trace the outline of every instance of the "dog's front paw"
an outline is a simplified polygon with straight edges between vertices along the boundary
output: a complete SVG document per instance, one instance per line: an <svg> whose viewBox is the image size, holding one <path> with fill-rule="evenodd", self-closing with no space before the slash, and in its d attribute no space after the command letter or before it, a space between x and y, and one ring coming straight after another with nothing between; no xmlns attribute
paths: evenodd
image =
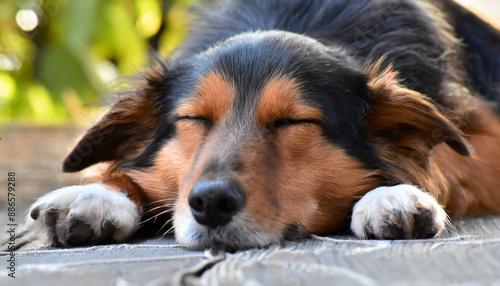
<svg viewBox="0 0 500 286"><path fill-rule="evenodd" d="M35 227L46 231L50 243L55 246L76 246L115 243L123 242L135 232L140 218L140 213L136 204L121 192L109 190L102 184L91 184L88 185L65 187L46 194L38 199L30 208L28 220L35 220Z"/></svg>
<svg viewBox="0 0 500 286"><path fill-rule="evenodd" d="M398 239L414 239L431 238L437 236L444 230L447 219L447 215L443 209L432 196L411 185L399 185L391 187L379 187L369 192L361 198L361 200L355 204L352 217L351 228L355 235L359 238Z"/></svg>

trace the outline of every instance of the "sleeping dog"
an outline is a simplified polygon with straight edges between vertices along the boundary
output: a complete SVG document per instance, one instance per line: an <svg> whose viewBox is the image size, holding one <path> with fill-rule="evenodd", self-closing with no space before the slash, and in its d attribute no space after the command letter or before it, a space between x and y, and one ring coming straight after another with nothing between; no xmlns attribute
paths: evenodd
<svg viewBox="0 0 500 286"><path fill-rule="evenodd" d="M42 196L30 207L28 221L46 233L51 244L62 247L124 242L147 229L143 225L156 226L161 235L173 230L179 244L194 249L210 248L237 249L260 247L313 234L329 234L351 230L359 238L396 239L433 238L444 230L449 216L500 213L500 123L490 102L498 99L500 75L500 32L452 0L232 0L219 2L200 10L189 36L171 59L153 64L142 73L141 78L83 136L63 164L64 172L76 172L97 164L100 171L95 183L59 189Z"/></svg>

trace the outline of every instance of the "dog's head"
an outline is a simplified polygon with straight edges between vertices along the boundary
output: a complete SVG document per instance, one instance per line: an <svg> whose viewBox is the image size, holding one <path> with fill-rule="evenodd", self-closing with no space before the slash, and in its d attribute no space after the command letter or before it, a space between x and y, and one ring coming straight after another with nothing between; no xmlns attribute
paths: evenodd
<svg viewBox="0 0 500 286"><path fill-rule="evenodd" d="M391 71L379 72L378 65L365 73L339 49L331 49L307 37L284 32L271 31L242 34L217 45L193 57L175 62L170 69L163 67L149 70L143 85L119 99L118 103L87 133L67 159L64 166L66 171L77 171L100 161L111 161L133 179L145 192L149 201L174 199L174 223L177 240L183 245L198 248L217 246L225 248L241 248L263 246L302 234L333 232L346 229L352 205L366 192L389 181L412 180L411 171L400 167L400 160L406 160L411 168L425 168L427 157L435 145L444 142L461 154L468 154L467 146L456 127L444 117L425 96L401 87Z"/></svg>

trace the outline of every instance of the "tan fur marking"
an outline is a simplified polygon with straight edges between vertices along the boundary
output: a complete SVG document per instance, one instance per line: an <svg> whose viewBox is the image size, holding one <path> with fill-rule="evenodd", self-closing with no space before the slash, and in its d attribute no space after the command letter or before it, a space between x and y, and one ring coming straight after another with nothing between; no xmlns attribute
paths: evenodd
<svg viewBox="0 0 500 286"><path fill-rule="evenodd" d="M266 151L266 145L259 141L258 135L254 137L256 141L248 143L242 155L243 167L238 179L247 191L247 212L259 221L265 230L272 233L281 231L290 224L297 225L303 233L328 233L346 229L347 218L355 201L367 192L380 185L375 172L365 170L362 163L349 156L343 151L325 140L319 127L312 125L310 126L296 126L279 132L273 145L277 147L277 154L273 154Z"/></svg>
<svg viewBox="0 0 500 286"><path fill-rule="evenodd" d="M143 207L144 203L144 192L137 184L133 182L131 178L122 173L118 177L118 175L107 179L102 182L107 185L113 190L121 191L126 193L127 197L138 205Z"/></svg>
<svg viewBox="0 0 500 286"><path fill-rule="evenodd" d="M198 178L203 167L203 162L198 162L194 167L194 161L202 140L208 131L203 125L197 122L188 120L176 122L177 137L162 148L153 167L143 171L131 171L129 174L138 184L142 186L147 194L148 201L155 201L165 199L175 199L186 204L178 203L177 207L188 207L187 202L187 195ZM196 96L190 99L179 107L177 113L179 117L201 117L212 121L217 125L221 124L231 111L235 95L234 85L215 72L207 75L201 80L196 92ZM209 156L208 151L201 154L203 158Z"/></svg>
<svg viewBox="0 0 500 286"><path fill-rule="evenodd" d="M184 180L190 171L193 163L194 157L205 132L204 128L200 125L192 122L183 122L181 121L177 123L177 137L167 144L159 153L154 166L148 169L141 171L133 170L128 173L133 179L138 184L143 188L147 196L148 201L155 201L172 198L177 198L179 190ZM172 201L167 203L174 203Z"/></svg>
<svg viewBox="0 0 500 286"><path fill-rule="evenodd" d="M293 119L320 120L323 114L317 109L307 106L301 98L301 93L300 86L297 80L288 78L283 76L279 76L270 80L263 89L257 110L256 118L258 123L265 126L274 120L279 119Z"/></svg>
<svg viewBox="0 0 500 286"><path fill-rule="evenodd" d="M237 177L246 191L247 199L246 211L259 221L265 231L271 233L279 233L290 224L297 225L303 233L327 233L333 231L343 230L346 226L348 216L355 201L371 189L377 187L379 183L375 172L365 170L362 163L346 154L339 148L333 146L323 138L321 128L313 124L306 124L282 128L276 132L269 143L261 134L252 134L251 139L245 142L241 157L242 170ZM320 111L304 104L299 84L295 79L279 76L270 80L263 89L256 114L257 123L262 126L266 126L276 119L296 119L320 120L323 116ZM268 144L275 146L277 154L269 152Z"/></svg>
<svg viewBox="0 0 500 286"><path fill-rule="evenodd" d="M226 117L232 109L232 107L235 95L235 89L233 84L229 82L220 74L213 72L201 79L196 92L197 96L180 106L178 110L178 115L181 117L185 116L202 117L216 122Z"/></svg>

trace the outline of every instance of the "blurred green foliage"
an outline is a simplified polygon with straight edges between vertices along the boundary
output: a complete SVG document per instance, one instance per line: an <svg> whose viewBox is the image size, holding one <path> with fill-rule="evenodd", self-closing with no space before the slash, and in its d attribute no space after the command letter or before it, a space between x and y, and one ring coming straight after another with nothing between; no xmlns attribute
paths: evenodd
<svg viewBox="0 0 500 286"><path fill-rule="evenodd" d="M70 124L85 124L97 114L101 112L100 108L89 104L96 100L100 92L107 89L107 85L118 78L135 73L148 62L151 50L155 49L164 56L168 56L183 39L188 29L189 8L198 0L19 0L1 0L0 5L0 125L13 124L57 125Z"/></svg>

